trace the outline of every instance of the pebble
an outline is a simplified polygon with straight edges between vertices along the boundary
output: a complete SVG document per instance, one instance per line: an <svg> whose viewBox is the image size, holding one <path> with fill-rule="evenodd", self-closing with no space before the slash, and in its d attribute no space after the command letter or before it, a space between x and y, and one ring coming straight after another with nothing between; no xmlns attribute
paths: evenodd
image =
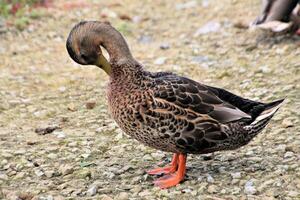
<svg viewBox="0 0 300 200"><path fill-rule="evenodd" d="M300 193L297 191L289 191L287 194L287 196L294 197L300 197Z"/></svg>
<svg viewBox="0 0 300 200"><path fill-rule="evenodd" d="M147 154L143 156L142 160L145 161L150 161L154 159L148 154Z"/></svg>
<svg viewBox="0 0 300 200"><path fill-rule="evenodd" d="M25 177L25 172L21 172L17 173L18 174L14 177L17 179L21 179ZM0 179L1 179L1 178L0 177Z"/></svg>
<svg viewBox="0 0 300 200"><path fill-rule="evenodd" d="M1 154L4 158L8 159L12 158L14 155L10 153L6 152L4 152Z"/></svg>
<svg viewBox="0 0 300 200"><path fill-rule="evenodd" d="M87 190L87 194L90 196L92 196L96 195L98 188L98 186L97 185L93 185Z"/></svg>
<svg viewBox="0 0 300 200"><path fill-rule="evenodd" d="M169 49L170 47L169 43L163 43L161 44L160 45L160 49L165 50Z"/></svg>
<svg viewBox="0 0 300 200"><path fill-rule="evenodd" d="M209 174L207 176L207 182L209 183L213 183L214 181L213 177Z"/></svg>
<svg viewBox="0 0 300 200"><path fill-rule="evenodd" d="M285 128L293 127L294 125L292 121L288 118L285 118L282 122L282 126Z"/></svg>
<svg viewBox="0 0 300 200"><path fill-rule="evenodd" d="M250 180L246 182L244 188L244 190L245 194L250 195L252 195L256 193L257 191L253 184L253 181Z"/></svg>
<svg viewBox="0 0 300 200"><path fill-rule="evenodd" d="M139 193L142 189L142 187L138 185L134 187L130 190L134 193Z"/></svg>
<svg viewBox="0 0 300 200"><path fill-rule="evenodd" d="M151 195L151 192L150 191L146 189L146 190L143 191L138 194L140 195L138 196L143 197Z"/></svg>
<svg viewBox="0 0 300 200"><path fill-rule="evenodd" d="M151 43L153 39L152 38L151 36L144 35L140 36L140 38L138 40L138 42L143 44L147 44Z"/></svg>
<svg viewBox="0 0 300 200"><path fill-rule="evenodd" d="M217 193L218 191L218 190L217 186L213 185L209 185L211 186L208 186L207 191L209 193Z"/></svg>
<svg viewBox="0 0 300 200"><path fill-rule="evenodd" d="M213 32L216 32L220 30L221 26L222 25L218 22L211 21L207 23L198 29L197 30L194 34L194 37L197 37L201 35Z"/></svg>
<svg viewBox="0 0 300 200"><path fill-rule="evenodd" d="M53 153L51 153L47 155L47 158L52 159L56 159L58 157L57 154Z"/></svg>
<svg viewBox="0 0 300 200"><path fill-rule="evenodd" d="M202 63L212 61L206 56L195 56L193 57L192 58L192 62L201 64Z"/></svg>
<svg viewBox="0 0 300 200"><path fill-rule="evenodd" d="M167 59L166 57L161 57L157 58L154 62L154 64L158 65L162 65L165 64L165 63Z"/></svg>
<svg viewBox="0 0 300 200"><path fill-rule="evenodd" d="M52 134L56 135L56 137L62 139L66 137L66 134L62 131L56 131Z"/></svg>
<svg viewBox="0 0 300 200"><path fill-rule="evenodd" d="M43 170L37 169L34 171L37 176L40 177L44 175L44 172L42 171Z"/></svg>
<svg viewBox="0 0 300 200"><path fill-rule="evenodd" d="M87 109L91 109L95 108L96 104L96 102L94 101L91 101L87 102L85 106L86 106Z"/></svg>
<svg viewBox="0 0 300 200"><path fill-rule="evenodd" d="M241 172L233 172L235 173L231 173L232 178L235 179L240 179L241 177Z"/></svg>
<svg viewBox="0 0 300 200"><path fill-rule="evenodd" d="M46 177L50 178L54 176L55 172L56 171L51 170L47 170L43 173L45 173Z"/></svg>
<svg viewBox="0 0 300 200"><path fill-rule="evenodd" d="M118 196L117 194L116 200L128 200L129 198L129 197L128 193L124 192L121 192Z"/></svg>
<svg viewBox="0 0 300 200"><path fill-rule="evenodd" d="M66 164L65 165L61 165L59 168L59 172L63 175L65 175L72 174L74 171L73 166Z"/></svg>
<svg viewBox="0 0 300 200"><path fill-rule="evenodd" d="M100 16L104 17L113 18L117 18L118 14L113 11L107 8L105 8L101 11Z"/></svg>
<svg viewBox="0 0 300 200"><path fill-rule="evenodd" d="M175 7L177 10L181 10L193 8L197 6L197 1L193 0L191 1L190 1L183 3L176 4Z"/></svg>
<svg viewBox="0 0 300 200"><path fill-rule="evenodd" d="M294 156L294 152L290 151L288 151L284 154L284 158L290 158Z"/></svg>
<svg viewBox="0 0 300 200"><path fill-rule="evenodd" d="M49 125L45 127L40 127L35 129L35 133L37 133L39 135L43 135L51 133L56 130L60 128L59 126L55 125Z"/></svg>
<svg viewBox="0 0 300 200"><path fill-rule="evenodd" d="M51 195L46 195L48 196L43 196L39 197L39 200L54 200L54 197Z"/></svg>
<svg viewBox="0 0 300 200"><path fill-rule="evenodd" d="M8 180L8 176L5 174L0 172L0 180L6 180L4 181Z"/></svg>
<svg viewBox="0 0 300 200"><path fill-rule="evenodd" d="M101 200L113 200L111 197L105 194L102 195L98 198Z"/></svg>

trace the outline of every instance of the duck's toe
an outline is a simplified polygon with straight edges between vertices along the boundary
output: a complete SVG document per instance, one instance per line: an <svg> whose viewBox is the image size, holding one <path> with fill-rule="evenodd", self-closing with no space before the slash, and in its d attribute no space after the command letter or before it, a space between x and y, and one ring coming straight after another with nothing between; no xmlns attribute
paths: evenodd
<svg viewBox="0 0 300 200"><path fill-rule="evenodd" d="M180 173L174 173L172 174L168 174L160 178L155 181L154 180L154 185L160 187L161 189L165 189L175 186L181 182L184 178L184 176L181 176Z"/></svg>
<svg viewBox="0 0 300 200"><path fill-rule="evenodd" d="M153 169L146 172L150 175L154 175L167 174L174 173L176 170L176 166L165 166L167 167L157 168Z"/></svg>

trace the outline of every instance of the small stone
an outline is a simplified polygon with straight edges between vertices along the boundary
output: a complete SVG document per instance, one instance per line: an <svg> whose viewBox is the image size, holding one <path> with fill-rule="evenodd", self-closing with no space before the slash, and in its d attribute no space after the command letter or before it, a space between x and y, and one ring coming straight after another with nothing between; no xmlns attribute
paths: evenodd
<svg viewBox="0 0 300 200"><path fill-rule="evenodd" d="M18 199L23 200L30 200L34 198L34 195L30 193L24 192L18 194L18 198L16 199L20 200Z"/></svg>
<svg viewBox="0 0 300 200"><path fill-rule="evenodd" d="M101 17L105 18L109 17L107 18L117 18L118 15L113 11L107 8L105 8L101 11L100 15Z"/></svg>
<svg viewBox="0 0 300 200"><path fill-rule="evenodd" d="M231 173L232 178L235 179L240 179L241 177L241 173L239 172L233 172L235 173Z"/></svg>
<svg viewBox="0 0 300 200"><path fill-rule="evenodd" d="M16 173L18 174L14 177L17 179L23 179L25 176L25 172L19 172L21 173ZM0 177L0 179L1 179L1 178Z"/></svg>
<svg viewBox="0 0 300 200"><path fill-rule="evenodd" d="M41 170L38 169L34 171L37 176L40 177L44 175L44 172Z"/></svg>
<svg viewBox="0 0 300 200"><path fill-rule="evenodd" d="M13 157L14 155L10 153L6 152L3 152L2 154L2 158L3 157L7 159L9 159Z"/></svg>
<svg viewBox="0 0 300 200"><path fill-rule="evenodd" d="M187 188L185 189L184 190L183 188L182 193L191 193L193 191L191 189Z"/></svg>
<svg viewBox="0 0 300 200"><path fill-rule="evenodd" d="M212 21L207 23L201 27L194 33L194 37L197 37L201 35L213 32L216 32L220 30L221 26L222 25L218 22L216 22Z"/></svg>
<svg viewBox="0 0 300 200"><path fill-rule="evenodd" d="M192 57L192 60L191 61L195 63L199 63L199 64L211 61L207 56L203 56L199 55L201 56L196 56Z"/></svg>
<svg viewBox="0 0 300 200"><path fill-rule="evenodd" d="M257 191L253 184L253 181L250 180L246 182L245 185L244 190L245 194L250 195L252 195L256 193Z"/></svg>
<svg viewBox="0 0 300 200"><path fill-rule="evenodd" d="M207 182L209 183L213 183L214 181L213 177L209 174L207 176Z"/></svg>
<svg viewBox="0 0 300 200"><path fill-rule="evenodd" d="M119 141L120 140L123 138L123 133L121 132L119 133L115 136L115 140Z"/></svg>
<svg viewBox="0 0 300 200"><path fill-rule="evenodd" d="M150 191L146 189L146 190L143 191L138 194L140 195L138 196L143 197L151 195Z"/></svg>
<svg viewBox="0 0 300 200"><path fill-rule="evenodd" d="M4 180L4 181L8 180L8 176L5 174L0 172L0 180Z"/></svg>
<svg viewBox="0 0 300 200"><path fill-rule="evenodd" d="M289 191L287 194L287 196L294 197L300 197L300 193L297 191Z"/></svg>
<svg viewBox="0 0 300 200"><path fill-rule="evenodd" d="M116 198L116 200L128 200L129 198L129 197L128 193L124 192L121 192Z"/></svg>
<svg viewBox="0 0 300 200"><path fill-rule="evenodd" d="M166 63L164 62L168 59L165 57L161 57L157 58L154 62L154 64L158 65L162 65Z"/></svg>
<svg viewBox="0 0 300 200"><path fill-rule="evenodd" d="M160 151L152 153L151 154L151 155L153 158L161 160L163 157L164 159L165 154L162 152L158 152Z"/></svg>
<svg viewBox="0 0 300 200"><path fill-rule="evenodd" d="M289 158L294 156L294 152L290 151L288 151L284 154L284 158Z"/></svg>
<svg viewBox="0 0 300 200"><path fill-rule="evenodd" d="M56 137L62 139L66 137L65 133L62 131L56 131L52 134L56 135Z"/></svg>
<svg viewBox="0 0 300 200"><path fill-rule="evenodd" d="M9 162L8 161L7 159L3 159L0 163L0 165L4 166L5 165ZM3 157L3 154L2 155Z"/></svg>
<svg viewBox="0 0 300 200"><path fill-rule="evenodd" d="M76 106L74 105L76 104L70 103L67 107L67 108L69 111L73 111L73 112L77 110Z"/></svg>
<svg viewBox="0 0 300 200"><path fill-rule="evenodd" d="M148 154L147 154L143 156L142 160L146 161L150 161L154 159Z"/></svg>
<svg viewBox="0 0 300 200"><path fill-rule="evenodd" d="M247 156L251 156L254 155L254 152L251 150L247 151L246 154Z"/></svg>
<svg viewBox="0 0 300 200"><path fill-rule="evenodd" d="M54 159L56 159L58 157L57 154L53 153L51 153L47 155L47 158Z"/></svg>
<svg viewBox="0 0 300 200"><path fill-rule="evenodd" d="M39 200L54 200L54 197L51 195L46 195L48 196L43 196L39 197Z"/></svg>
<svg viewBox="0 0 300 200"><path fill-rule="evenodd" d="M102 200L113 200L111 197L105 194L104 194L102 195L101 195L99 199Z"/></svg>
<svg viewBox="0 0 300 200"><path fill-rule="evenodd" d="M217 191L217 186L213 185L210 185L209 187L208 185L207 192L212 194L213 193L217 193L218 189Z"/></svg>
<svg viewBox="0 0 300 200"><path fill-rule="evenodd" d="M186 9L193 8L197 6L197 1L193 0L191 1L189 1L185 3L180 3L175 5L177 6L175 6L177 10L181 10Z"/></svg>
<svg viewBox="0 0 300 200"><path fill-rule="evenodd" d="M49 126L36 128L35 130L35 134L36 133L39 135L43 135L51 133L55 130L59 129L60 127L56 125L51 125Z"/></svg>
<svg viewBox="0 0 300 200"><path fill-rule="evenodd" d="M93 185L87 190L87 194L90 196L92 196L96 195L98 188L98 186L97 185Z"/></svg>
<svg viewBox="0 0 300 200"><path fill-rule="evenodd" d="M58 91L59 89L59 92L64 93L66 91L66 87L62 86L63 87L59 87Z"/></svg>
<svg viewBox="0 0 300 200"><path fill-rule="evenodd" d="M286 118L282 121L282 126L285 128L293 127L294 125L292 121L290 119Z"/></svg>
<svg viewBox="0 0 300 200"><path fill-rule="evenodd" d="M170 48L170 45L167 43L163 43L160 45L160 49L165 50Z"/></svg>
<svg viewBox="0 0 300 200"><path fill-rule="evenodd" d="M136 186L130 190L134 193L139 193L142 189L142 187L138 185Z"/></svg>
<svg viewBox="0 0 300 200"><path fill-rule="evenodd" d="M96 102L94 101L89 101L91 102L87 102L86 105L85 105L87 109L91 109L95 108L96 104Z"/></svg>
<svg viewBox="0 0 300 200"><path fill-rule="evenodd" d="M18 149L20 150L17 150L13 153L16 155L23 155L27 152L23 149Z"/></svg>
<svg viewBox="0 0 300 200"><path fill-rule="evenodd" d="M52 170L48 170L44 172L46 176L46 177L50 178L54 176L55 172Z"/></svg>
<svg viewBox="0 0 300 200"><path fill-rule="evenodd" d="M143 35L138 39L138 42L143 44L147 44L152 42L152 37L151 36Z"/></svg>
<svg viewBox="0 0 300 200"><path fill-rule="evenodd" d="M62 175L66 175L71 174L74 172L73 166L69 165L65 164L67 165L62 165L59 167L59 171Z"/></svg>

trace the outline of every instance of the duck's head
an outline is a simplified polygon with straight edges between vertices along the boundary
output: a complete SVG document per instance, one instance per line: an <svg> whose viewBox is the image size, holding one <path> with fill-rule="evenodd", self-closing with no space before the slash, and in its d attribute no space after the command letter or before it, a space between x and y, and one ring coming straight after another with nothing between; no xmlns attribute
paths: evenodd
<svg viewBox="0 0 300 200"><path fill-rule="evenodd" d="M103 69L107 74L111 74L111 62L117 63L121 61L123 62L126 61L134 60L131 54L126 42L120 33L110 25L111 24L95 21L84 21L75 25L69 34L66 44L67 51L72 59L79 64L84 65L95 65ZM103 55L101 50L101 46L105 48L109 55L109 63Z"/></svg>

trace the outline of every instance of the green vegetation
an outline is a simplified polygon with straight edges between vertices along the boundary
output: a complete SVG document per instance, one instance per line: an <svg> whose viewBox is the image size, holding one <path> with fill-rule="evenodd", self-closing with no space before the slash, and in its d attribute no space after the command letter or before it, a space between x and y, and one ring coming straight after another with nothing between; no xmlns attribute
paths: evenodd
<svg viewBox="0 0 300 200"><path fill-rule="evenodd" d="M29 23L31 19L38 19L44 15L44 12L41 10L35 8L38 6L45 6L50 2L46 0L0 0L0 17L1 17L5 18L8 22L20 30L23 30Z"/></svg>

